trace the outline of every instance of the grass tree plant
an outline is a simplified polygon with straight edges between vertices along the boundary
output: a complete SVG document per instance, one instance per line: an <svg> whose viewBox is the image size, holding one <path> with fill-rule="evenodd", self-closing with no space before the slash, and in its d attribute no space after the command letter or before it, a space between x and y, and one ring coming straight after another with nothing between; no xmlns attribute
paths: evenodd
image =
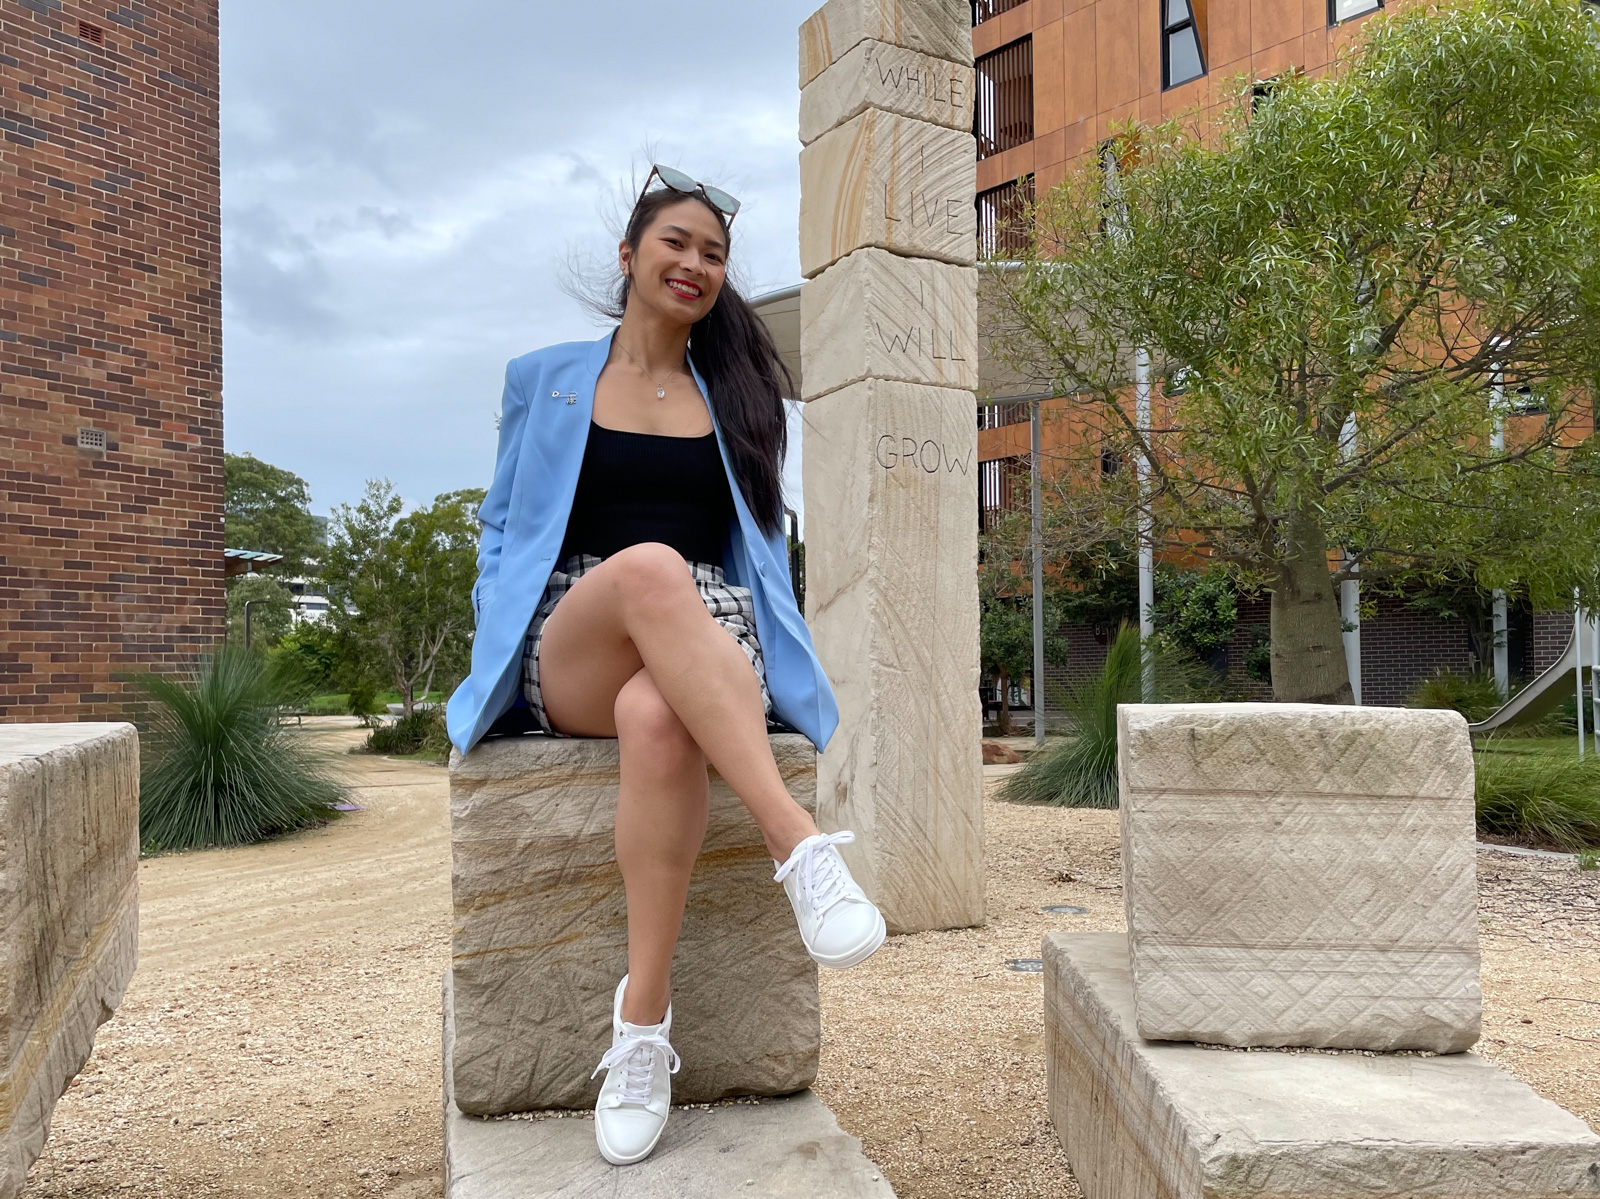
<svg viewBox="0 0 1600 1199"><path fill-rule="evenodd" d="M282 726L278 713L295 699L296 680L257 654L226 645L200 663L188 677L147 674L137 680L151 703L141 748L140 838L143 853L249 843L332 819L346 791L318 761L304 739Z"/></svg>

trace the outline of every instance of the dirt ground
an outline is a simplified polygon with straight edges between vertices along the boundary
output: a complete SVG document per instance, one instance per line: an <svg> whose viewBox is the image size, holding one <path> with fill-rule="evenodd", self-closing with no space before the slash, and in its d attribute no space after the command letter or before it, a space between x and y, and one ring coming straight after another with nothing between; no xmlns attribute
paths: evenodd
<svg viewBox="0 0 1600 1199"><path fill-rule="evenodd" d="M93 1059L57 1106L51 1141L30 1174L28 1195L38 1198L117 1196L437 1199L442 1196L438 986L448 956L449 886L445 772L435 766L363 757L339 759L365 809L331 826L247 849L168 856L141 864L141 960L131 988L116 1016L101 1030ZM864 967L823 976L824 1059L817 1089L906 1199L1078 1195L1044 1111L1040 975L1009 971L1006 959L1037 958L1043 932L1122 927L1116 813L1027 808L991 801L986 808L990 922L982 929L894 938ZM1577 873L1568 862L1480 853L1486 1017L1482 1051L1544 1094L1600 1127L1600 873ZM306 734L337 753L360 736L336 718L311 722ZM1085 907L1085 915L1040 913L1042 905Z"/></svg>

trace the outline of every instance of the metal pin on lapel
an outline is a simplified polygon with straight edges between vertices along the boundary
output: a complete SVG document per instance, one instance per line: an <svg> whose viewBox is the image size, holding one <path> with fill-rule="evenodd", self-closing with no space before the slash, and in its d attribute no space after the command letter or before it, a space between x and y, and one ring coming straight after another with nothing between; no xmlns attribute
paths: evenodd
<svg viewBox="0 0 1600 1199"><path fill-rule="evenodd" d="M566 392L552 391L552 398L564 398L567 405L575 405L577 397L577 392Z"/></svg>

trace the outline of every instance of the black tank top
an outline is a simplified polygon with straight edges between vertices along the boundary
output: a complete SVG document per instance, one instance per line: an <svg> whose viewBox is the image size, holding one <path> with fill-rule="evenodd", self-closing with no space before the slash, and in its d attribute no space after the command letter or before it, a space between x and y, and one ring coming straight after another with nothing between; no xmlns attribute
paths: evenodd
<svg viewBox="0 0 1600 1199"><path fill-rule="evenodd" d="M561 561L581 552L604 558L636 543L661 542L677 550L686 560L721 565L725 539L734 509L729 484L714 432L700 437L678 437L613 430L592 422L561 552Z"/></svg>

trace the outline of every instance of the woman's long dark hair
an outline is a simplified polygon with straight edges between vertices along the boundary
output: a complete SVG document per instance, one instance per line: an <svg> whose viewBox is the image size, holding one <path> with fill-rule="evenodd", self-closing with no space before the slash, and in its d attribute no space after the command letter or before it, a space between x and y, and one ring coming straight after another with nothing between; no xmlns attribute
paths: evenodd
<svg viewBox="0 0 1600 1199"><path fill-rule="evenodd" d="M706 382L710 403L731 458L734 476L759 527L769 535L782 529L781 467L787 447L787 423L783 400L793 394L793 382L762 321L730 281L726 278L710 311L691 327L689 357ZM699 202L716 217L726 240L730 234L723 214L701 196L660 188L643 194L631 214L623 238L636 254L646 232L662 209L686 199ZM609 315L620 321L626 308L630 281L624 276L612 298Z"/></svg>

